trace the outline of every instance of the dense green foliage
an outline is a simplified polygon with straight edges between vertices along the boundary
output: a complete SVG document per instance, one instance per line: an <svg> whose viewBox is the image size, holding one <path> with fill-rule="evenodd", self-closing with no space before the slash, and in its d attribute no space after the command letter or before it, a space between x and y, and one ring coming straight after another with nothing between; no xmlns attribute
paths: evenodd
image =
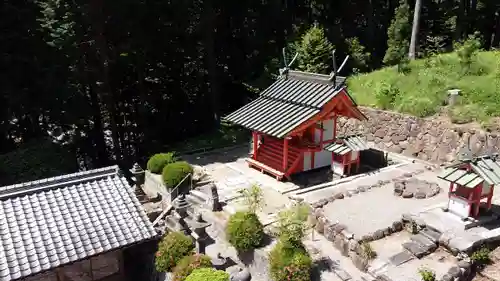
<svg viewBox="0 0 500 281"><path fill-rule="evenodd" d="M349 53L351 57L342 73L367 72L381 67L387 53L387 63L399 63L401 73L416 77L415 64L396 62L406 51L407 15L413 14L414 0L408 0L406 6L400 6L399 0L371 1L280 1L223 1L203 0L151 1L44 0L30 1L4 0L0 10L0 17L7 28L0 37L0 154L23 149L23 144L48 137L73 156L71 162L85 168L93 168L118 163L129 167L137 160L144 166L147 156L163 151L181 151L228 144L247 139L244 134L219 122L220 118L255 97L255 93L267 86L283 65L282 48L291 44L301 50L300 59L291 67L328 73L332 68L329 52L335 46L338 62ZM450 51L477 31L481 34L480 47L485 50L500 47L500 2L496 0L445 0L441 1L423 1L417 48L419 57ZM478 64L472 62L469 70L464 70L471 60L482 61L482 55L468 56L471 45L464 45L465 56L445 70L451 73L446 80L465 87L471 100L484 100L480 103L468 100L461 106L474 113L474 107L490 102L486 115L496 115L494 95L484 98L490 91L469 91L473 82L483 85L494 84L487 76L491 66L475 78L469 73L476 73ZM414 84L391 73L388 78L395 77L424 94L416 100L396 98L389 108L404 110L415 101L417 111L429 114L436 110L435 84L441 84L441 77L427 89L427 82ZM18 176L14 170L1 171L17 181L29 180L24 175L49 175L44 170L59 171L59 163L47 162L38 170ZM25 155L19 162L37 168L37 160ZM374 97L371 87L357 96ZM435 74L431 70L429 75L422 73L420 80ZM286 55L294 56L290 49ZM407 91L401 86L400 93Z"/></svg>
<svg viewBox="0 0 500 281"><path fill-rule="evenodd" d="M199 268L201 269L196 269L184 280L189 281L229 281L229 274L224 271L218 270L216 270L212 268Z"/></svg>
<svg viewBox="0 0 500 281"><path fill-rule="evenodd" d="M184 161L180 161L172 163L167 165L163 168L162 175L163 182L164 182L166 187L170 189L174 188L182 182L186 176L193 173L193 167L188 163Z"/></svg>
<svg viewBox="0 0 500 281"><path fill-rule="evenodd" d="M208 268L212 267L211 259L207 256L202 254L195 254L188 256L186 256L179 261L177 265L174 269L173 281L184 281L195 269L202 268Z"/></svg>
<svg viewBox="0 0 500 281"><path fill-rule="evenodd" d="M278 215L278 236L281 241L285 241L289 244L296 245L300 248L302 244L302 240L310 226L307 223L309 215L311 214L311 209L309 205L305 203L300 203L295 205L288 209L281 211Z"/></svg>
<svg viewBox="0 0 500 281"><path fill-rule="evenodd" d="M271 251L269 257L271 278L275 281L289 280L290 281L306 281L311 280L312 259L311 258L303 246L299 246L290 244L285 241L280 240L276 246Z"/></svg>
<svg viewBox="0 0 500 281"><path fill-rule="evenodd" d="M497 95L500 91L500 84L497 77L500 72L500 52L480 52L472 56L472 62L463 66L462 59L455 53L435 56L425 59L413 61L409 64L412 72L405 74L399 73L394 66L370 73L353 77L348 80L350 92L359 104L409 113L418 116L428 116L437 112L447 98L448 90L457 88L461 90L461 95L457 104L449 109L449 114L453 122L460 123L475 121L488 123L489 117L500 116L500 100Z"/></svg>
<svg viewBox="0 0 500 281"><path fill-rule="evenodd" d="M18 183L24 181L30 181L53 176L57 176L65 173L74 172L77 166L74 155L63 147L48 140L44 139L30 142L25 144L17 150L1 155L0 156L0 186Z"/></svg>
<svg viewBox="0 0 500 281"><path fill-rule="evenodd" d="M411 27L409 20L410 7L405 0L401 0L400 5L396 9L394 18L392 20L387 32L388 40L388 47L385 54L383 62L389 65L399 64L404 60L407 55L409 46Z"/></svg>
<svg viewBox="0 0 500 281"><path fill-rule="evenodd" d="M195 247L192 239L188 236L181 232L170 232L160 241L156 255L155 262L156 269L160 272L169 272L176 267L179 262L186 256L191 255Z"/></svg>
<svg viewBox="0 0 500 281"><path fill-rule="evenodd" d="M175 153L170 152L168 153L162 153L156 154L151 157L150 158L147 163L147 169L151 172L157 174L161 173L166 165L176 162L176 158L174 154Z"/></svg>
<svg viewBox="0 0 500 281"><path fill-rule="evenodd" d="M229 242L235 249L242 252L254 249L261 245L264 236L263 225L259 220L256 214L251 212L237 212L230 217L226 227L226 235Z"/></svg>

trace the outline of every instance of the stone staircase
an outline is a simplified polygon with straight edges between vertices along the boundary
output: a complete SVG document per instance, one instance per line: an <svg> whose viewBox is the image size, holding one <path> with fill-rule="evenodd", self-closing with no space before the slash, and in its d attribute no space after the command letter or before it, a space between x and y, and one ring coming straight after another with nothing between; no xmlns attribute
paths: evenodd
<svg viewBox="0 0 500 281"><path fill-rule="evenodd" d="M412 235L410 238L410 240L402 244L404 251L401 252L395 255L390 258L390 262L394 265L399 265L414 258L415 257L419 259L434 252L438 248L439 244L439 238L442 234L440 232L434 229L426 227L417 233Z"/></svg>

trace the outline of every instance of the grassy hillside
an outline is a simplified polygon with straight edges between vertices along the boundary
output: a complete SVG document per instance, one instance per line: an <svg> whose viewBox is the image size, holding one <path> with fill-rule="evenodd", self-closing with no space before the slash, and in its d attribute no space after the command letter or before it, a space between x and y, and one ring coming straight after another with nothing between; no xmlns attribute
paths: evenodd
<svg viewBox="0 0 500 281"><path fill-rule="evenodd" d="M470 65L461 64L458 55L455 53L440 55L434 57L411 62L405 74L398 72L397 66L386 68L370 73L351 77L348 82L349 90L359 104L384 109L407 113L422 117L428 116L441 112L448 114L454 123L464 123L472 121L477 121L486 125L492 117L500 117L500 52L478 52ZM462 89L461 96L457 105L452 107L443 107L447 98L447 90L455 88Z"/></svg>

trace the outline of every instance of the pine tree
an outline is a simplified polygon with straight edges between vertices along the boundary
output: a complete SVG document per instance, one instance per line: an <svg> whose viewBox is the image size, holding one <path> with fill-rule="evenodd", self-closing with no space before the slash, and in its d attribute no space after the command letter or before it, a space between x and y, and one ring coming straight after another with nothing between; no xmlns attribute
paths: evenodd
<svg viewBox="0 0 500 281"><path fill-rule="evenodd" d="M295 49L299 52L298 61L298 69L308 72L327 74L331 68L331 54L334 48L333 44L326 38L324 30L317 25L315 25L307 31L296 45Z"/></svg>
<svg viewBox="0 0 500 281"><path fill-rule="evenodd" d="M388 29L388 47L386 53L384 57L383 62L388 65L394 65L399 63L406 58L408 47L409 49L409 38L411 34L411 26L409 20L409 6L405 0L401 0L400 5L396 8L394 17Z"/></svg>

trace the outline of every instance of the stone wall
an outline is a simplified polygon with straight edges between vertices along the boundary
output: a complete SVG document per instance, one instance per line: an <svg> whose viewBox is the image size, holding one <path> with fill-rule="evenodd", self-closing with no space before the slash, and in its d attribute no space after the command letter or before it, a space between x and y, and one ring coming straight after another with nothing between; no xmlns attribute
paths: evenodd
<svg viewBox="0 0 500 281"><path fill-rule="evenodd" d="M361 107L361 111L368 117L368 121L362 121L340 118L338 126L338 135L358 133L363 135L366 141L376 148L417 158L423 160L438 163L451 162L455 160L460 149L469 145L473 153L477 155L492 150L497 151L500 146L500 132L487 132L471 124L460 125L452 124L447 118L441 117L419 118L413 116Z"/></svg>

